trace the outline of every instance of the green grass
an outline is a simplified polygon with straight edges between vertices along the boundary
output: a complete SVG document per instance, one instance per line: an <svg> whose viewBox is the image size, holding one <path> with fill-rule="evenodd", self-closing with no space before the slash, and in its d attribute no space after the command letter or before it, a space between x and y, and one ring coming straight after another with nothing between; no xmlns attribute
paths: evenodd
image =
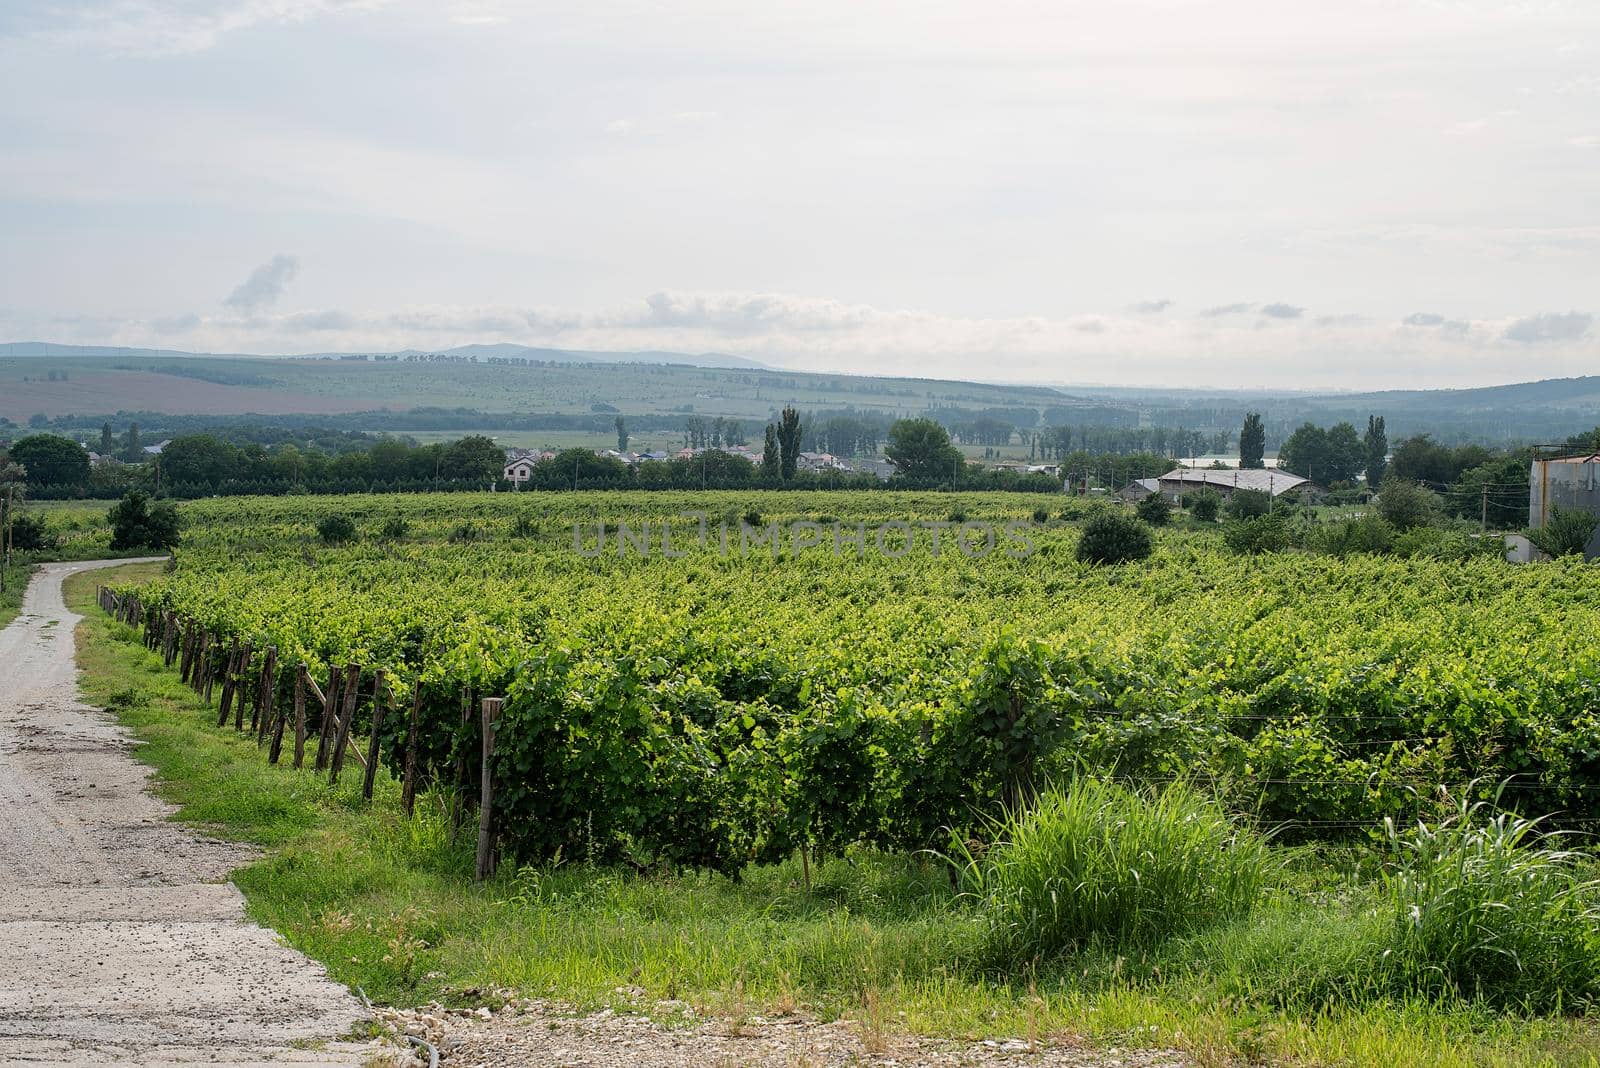
<svg viewBox="0 0 1600 1068"><path fill-rule="evenodd" d="M31 576L32 568L31 564L15 563L5 571L5 589L0 594L0 628L7 626L19 614L24 592Z"/></svg>
<svg viewBox="0 0 1600 1068"><path fill-rule="evenodd" d="M945 866L934 858L862 853L816 865L809 885L799 862L754 868L740 881L706 874L644 874L574 865L505 871L483 887L471 883L470 831L452 843L444 798L424 794L416 820L400 819L394 783L381 776L377 800L364 806L350 770L335 790L309 772L269 766L253 741L214 727L214 716L131 636L93 607L93 584L153 573L150 564L69 579L68 602L86 616L78 641L88 699L109 705L145 743L136 753L157 768L160 792L180 806L180 817L216 834L266 847L261 858L234 875L253 916L326 965L335 978L391 1003L490 1001L503 988L584 1006L640 1007L671 1018L662 998L733 1016L797 1006L873 1029L964 1036L1078 1037L1113 1046L1181 1046L1206 1065L1237 1062L1429 1066L1600 1065L1600 1031L1586 1018L1527 1018L1474 1005L1373 993L1357 1001L1315 996L1320 982L1332 991L1382 925L1367 909L1379 894L1368 857L1293 852L1254 913L1126 954L1102 948L1071 952L1007 976L986 969L986 928L979 913L956 895Z"/></svg>

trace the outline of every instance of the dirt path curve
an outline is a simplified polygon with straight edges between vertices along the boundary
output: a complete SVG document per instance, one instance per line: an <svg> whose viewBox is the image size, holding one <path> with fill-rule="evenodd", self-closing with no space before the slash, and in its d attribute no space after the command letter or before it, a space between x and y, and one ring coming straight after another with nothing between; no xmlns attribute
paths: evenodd
<svg viewBox="0 0 1600 1068"><path fill-rule="evenodd" d="M330 981L320 966L281 944L272 932L245 920L242 895L224 878L249 855L237 846L201 838L168 819L171 809L148 792L148 771L128 756L129 738L107 715L78 701L74 655L75 616L62 603L62 579L75 572L129 561L44 565L27 590L21 615L0 634L0 1063L182 1065L225 1064L360 1064L372 1048L352 1043L322 1044L347 1032L366 1014L346 989Z"/></svg>

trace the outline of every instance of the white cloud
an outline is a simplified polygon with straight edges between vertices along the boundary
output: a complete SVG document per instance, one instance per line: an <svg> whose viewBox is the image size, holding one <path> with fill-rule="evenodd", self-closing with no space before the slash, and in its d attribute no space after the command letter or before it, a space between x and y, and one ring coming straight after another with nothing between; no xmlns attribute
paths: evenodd
<svg viewBox="0 0 1600 1068"><path fill-rule="evenodd" d="M155 56L195 53L213 48L226 36L263 25L304 23L325 16L374 10L385 6L391 0L192 0L176 2L157 0L100 0L71 7L46 9L52 17L29 36L66 48L87 48L115 53Z"/></svg>

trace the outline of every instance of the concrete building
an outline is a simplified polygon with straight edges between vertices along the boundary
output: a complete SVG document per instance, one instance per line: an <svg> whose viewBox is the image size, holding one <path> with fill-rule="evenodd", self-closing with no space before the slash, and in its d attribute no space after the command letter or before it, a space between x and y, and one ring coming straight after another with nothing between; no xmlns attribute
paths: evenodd
<svg viewBox="0 0 1600 1068"><path fill-rule="evenodd" d="M1530 477L1529 526L1543 528L1555 506L1582 510L1600 515L1600 452L1553 459L1536 459L1532 462Z"/></svg>
<svg viewBox="0 0 1600 1068"><path fill-rule="evenodd" d="M1226 499L1239 490L1254 490L1268 493L1275 497L1298 490L1319 494L1326 491L1322 487L1300 476L1276 468L1246 469L1178 468L1159 478L1160 491L1177 501L1183 494L1208 488L1218 493Z"/></svg>

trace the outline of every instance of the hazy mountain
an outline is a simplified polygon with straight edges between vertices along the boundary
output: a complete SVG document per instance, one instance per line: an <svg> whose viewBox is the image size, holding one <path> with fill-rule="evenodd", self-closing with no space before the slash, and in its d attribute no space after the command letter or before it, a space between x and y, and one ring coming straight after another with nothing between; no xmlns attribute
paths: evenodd
<svg viewBox="0 0 1600 1068"><path fill-rule="evenodd" d="M108 357L131 359L164 358L299 359L336 358L360 355L391 357L434 355L481 359L504 358L583 363L613 363L630 362L724 368L770 369L766 365L743 357L717 353L690 354L652 350L635 352L571 350L535 347L510 343L472 344L446 349L353 352L324 352L295 355L234 353L204 353L135 347L66 345L44 342L0 343L0 357L62 357L85 358Z"/></svg>

